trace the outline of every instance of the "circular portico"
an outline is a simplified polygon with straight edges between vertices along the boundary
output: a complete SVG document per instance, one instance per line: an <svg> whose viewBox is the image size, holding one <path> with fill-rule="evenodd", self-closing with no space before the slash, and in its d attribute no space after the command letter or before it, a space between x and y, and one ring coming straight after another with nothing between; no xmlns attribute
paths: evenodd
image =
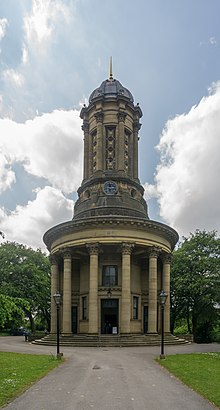
<svg viewBox="0 0 220 410"><path fill-rule="evenodd" d="M160 329L160 320L158 295L163 288L169 295L170 287L170 256L178 235L173 229L165 225L154 221L137 219L114 217L105 218L101 217L92 219L72 221L61 224L53 228L46 233L44 239L51 250L51 294L53 295L57 289L61 289L63 301L62 306L62 333L67 336L73 332L80 334L102 334L106 332L105 325L109 319L112 330L117 334L156 334ZM51 298L51 332L56 333L56 306ZM168 302L165 308L165 332L170 333L170 311ZM73 306L77 317L73 317Z"/></svg>

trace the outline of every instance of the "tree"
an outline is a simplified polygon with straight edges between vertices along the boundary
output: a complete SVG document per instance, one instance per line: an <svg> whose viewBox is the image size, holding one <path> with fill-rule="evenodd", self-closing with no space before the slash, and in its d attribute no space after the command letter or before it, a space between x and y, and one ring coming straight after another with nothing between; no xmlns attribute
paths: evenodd
<svg viewBox="0 0 220 410"><path fill-rule="evenodd" d="M207 331L207 338L217 317L217 311L216 306L220 301L220 239L215 231L209 232L196 230L194 234L190 234L189 238L183 238L183 241L173 253L173 260L171 272L171 331L174 327L176 318L186 318L188 325L188 331L193 333L194 341L198 341L199 333Z"/></svg>
<svg viewBox="0 0 220 410"><path fill-rule="evenodd" d="M24 310L29 308L28 303L28 302L23 299L19 298L14 298L0 294L0 327L1 329L10 327L13 328L20 326L24 319Z"/></svg>
<svg viewBox="0 0 220 410"><path fill-rule="evenodd" d="M0 259L1 263L0 268L0 293L11 298L19 298L23 299L28 303L23 308L25 314L29 319L32 332L35 331L34 317L38 314L44 315L45 320L49 321L50 293L50 264L48 258L39 250L35 251L20 244L13 242L7 242L0 245Z"/></svg>

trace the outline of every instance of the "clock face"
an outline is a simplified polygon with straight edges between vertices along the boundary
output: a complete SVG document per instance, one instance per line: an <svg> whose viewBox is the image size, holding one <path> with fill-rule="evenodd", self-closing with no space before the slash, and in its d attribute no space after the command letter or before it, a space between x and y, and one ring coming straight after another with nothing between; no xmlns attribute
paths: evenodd
<svg viewBox="0 0 220 410"><path fill-rule="evenodd" d="M106 181L104 184L104 185L103 189L106 194L111 195L116 194L117 192L117 184L113 181Z"/></svg>

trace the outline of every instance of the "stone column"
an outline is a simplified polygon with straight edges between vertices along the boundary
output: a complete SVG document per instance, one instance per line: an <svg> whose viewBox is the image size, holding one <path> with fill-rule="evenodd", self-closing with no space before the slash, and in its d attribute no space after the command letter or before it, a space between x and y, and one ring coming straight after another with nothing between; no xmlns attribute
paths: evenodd
<svg viewBox="0 0 220 410"><path fill-rule="evenodd" d="M72 311L72 295L71 264L71 254L69 249L66 249L63 253L64 266L63 277L63 310L62 333L64 334L68 334L72 333L72 325L71 320L72 314L71 309Z"/></svg>
<svg viewBox="0 0 220 410"><path fill-rule="evenodd" d="M83 179L88 179L89 175L89 126L88 122L84 120L83 127L82 125L82 129L84 132L84 168Z"/></svg>
<svg viewBox="0 0 220 410"><path fill-rule="evenodd" d="M121 309L121 334L129 334L130 332L131 309L131 253L134 246L134 244L130 243L122 243L122 286Z"/></svg>
<svg viewBox="0 0 220 410"><path fill-rule="evenodd" d="M118 152L118 170L120 171L124 171L125 167L125 144L124 127L125 119L127 114L124 112L119 112L118 115L119 129L118 142L119 140L118 147L119 147Z"/></svg>
<svg viewBox="0 0 220 410"><path fill-rule="evenodd" d="M51 271L51 317L50 332L52 333L56 333L57 329L57 309L56 304L54 300L53 295L57 292L55 291L59 291L59 286L58 282L59 276L59 271L57 259L54 255L50 255Z"/></svg>
<svg viewBox="0 0 220 410"><path fill-rule="evenodd" d="M98 334L98 262L99 246L96 242L96 244L88 244L87 247L88 250L90 255L90 273L89 294L89 334Z"/></svg>
<svg viewBox="0 0 220 410"><path fill-rule="evenodd" d="M152 247L149 252L149 290L148 311L148 333L153 334L157 333L157 260L159 253L159 248L155 247Z"/></svg>
<svg viewBox="0 0 220 410"><path fill-rule="evenodd" d="M138 179L138 133L141 127L141 123L140 125L139 121L134 121L133 128L134 135L133 146L133 175L134 179Z"/></svg>
<svg viewBox="0 0 220 410"><path fill-rule="evenodd" d="M171 258L171 254L165 254L163 258L163 271L162 288L168 296L166 302L164 309L164 332L166 333L170 333L170 272Z"/></svg>
<svg viewBox="0 0 220 410"><path fill-rule="evenodd" d="M97 123L97 145L96 164L96 170L103 170L103 117L104 115L102 111L100 111L96 113L95 116Z"/></svg>

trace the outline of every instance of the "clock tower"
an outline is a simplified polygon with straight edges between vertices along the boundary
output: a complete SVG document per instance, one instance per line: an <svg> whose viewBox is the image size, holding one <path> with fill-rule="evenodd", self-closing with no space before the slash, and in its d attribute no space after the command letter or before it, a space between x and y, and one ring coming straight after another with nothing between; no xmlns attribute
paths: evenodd
<svg viewBox="0 0 220 410"><path fill-rule="evenodd" d="M164 224L149 219L147 205L143 196L144 190L138 176L138 144L142 113L139 104L135 104L131 92L113 77L110 64L110 77L91 93L88 105L84 105L80 112L84 141L84 162L83 179L78 191L78 198L75 204L73 219L53 227L44 234L44 241L50 253L51 267L51 331L48 340L55 338L57 327L57 311L53 296L58 290L62 297L61 316L61 343L76 345L106 345L114 343L116 345L159 343L161 328L159 294L163 290L168 296L164 311L164 327L166 338L170 333L170 263L172 251L178 239L178 235L175 230Z"/></svg>

